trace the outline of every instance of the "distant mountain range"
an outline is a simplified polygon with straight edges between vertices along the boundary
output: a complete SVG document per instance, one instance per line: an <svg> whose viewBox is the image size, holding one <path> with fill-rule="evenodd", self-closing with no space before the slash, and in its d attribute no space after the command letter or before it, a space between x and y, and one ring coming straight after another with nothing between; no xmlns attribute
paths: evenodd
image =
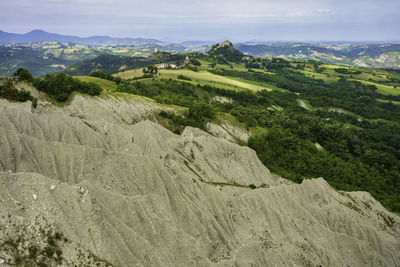
<svg viewBox="0 0 400 267"><path fill-rule="evenodd" d="M69 42L78 44L93 45L133 45L156 44L163 44L164 42L155 39L137 38L115 38L107 36L77 37L79 36L62 35L54 33L49 33L45 31L41 30L34 30L30 32L23 34L10 33L6 32L0 30L0 44L23 43L37 42L46 41Z"/></svg>
<svg viewBox="0 0 400 267"><path fill-rule="evenodd" d="M365 44L349 43L345 44L341 43L320 44L316 44L293 42L289 42L285 43L261 44L235 44L235 48L243 53L250 55L257 56L279 57L309 59L320 61L327 63L349 65L362 67L381 68L389 68L400 69L400 44L395 43L375 44Z"/></svg>
<svg viewBox="0 0 400 267"><path fill-rule="evenodd" d="M80 37L49 33L42 30L34 30L25 34L8 33L0 30L0 75L12 75L20 67L28 68L35 76L41 76L49 73L62 71L81 60L91 59L101 54L110 54L119 56L138 57L146 57L155 51L163 51L173 53L186 53L197 52L202 53L208 51L213 47L220 47L219 51L210 51L217 55L222 54L231 59L243 57L234 52L237 50L247 55L257 56L278 57L293 59L314 60L332 64L376 68L400 69L400 44L396 43L368 44L357 42L351 43L335 42L315 43L293 42L260 42L252 41L225 46L212 45L212 42L195 40L174 44L155 39L135 38L114 38L106 36Z"/></svg>

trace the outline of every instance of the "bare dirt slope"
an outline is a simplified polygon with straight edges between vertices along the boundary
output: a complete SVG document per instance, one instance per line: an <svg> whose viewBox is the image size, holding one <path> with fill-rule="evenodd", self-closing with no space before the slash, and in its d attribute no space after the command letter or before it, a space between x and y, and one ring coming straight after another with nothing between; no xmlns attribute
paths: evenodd
<svg viewBox="0 0 400 267"><path fill-rule="evenodd" d="M154 123L153 111L160 108L146 101L78 96L68 106L58 107L47 105L31 111L29 103L22 105L0 100L0 243L21 234L13 220L28 229L36 225L53 229L67 238L68 242L59 245L64 259L52 263L67 266L79 255L89 255L88 265L100 264L122 266L400 266L400 218L387 211L366 192L345 193L333 189L322 178L295 184L274 175L260 162L253 150L210 135L195 128L186 128L181 137ZM15 264L15 250L0 246L0 258L11 264Z"/></svg>

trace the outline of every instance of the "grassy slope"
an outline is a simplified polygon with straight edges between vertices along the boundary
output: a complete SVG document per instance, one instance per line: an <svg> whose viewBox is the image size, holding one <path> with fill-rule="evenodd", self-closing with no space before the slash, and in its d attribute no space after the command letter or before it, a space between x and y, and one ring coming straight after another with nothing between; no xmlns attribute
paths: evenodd
<svg viewBox="0 0 400 267"><path fill-rule="evenodd" d="M316 79L321 79L327 82L333 81L337 81L341 77L345 77L351 80L360 82L366 84L371 85L375 85L377 88L379 93L389 95L400 95L400 88L396 88L392 86L379 83L389 81L388 74L380 70L375 70L362 68L350 67L335 65L328 64L324 64L320 67L327 69L321 73L317 73L314 69L308 66L303 70L298 70L307 76L312 77ZM335 72L334 70L339 68L343 68L347 69L351 71L361 71L361 74L343 74Z"/></svg>
<svg viewBox="0 0 400 267"><path fill-rule="evenodd" d="M154 99L139 95L135 95L122 92L116 92L117 87L116 83L108 80L96 77L86 76L75 76L80 80L88 82L93 82L99 85L103 90L100 96L103 97L115 97L122 98L128 100L133 99L136 101L145 101L154 103L156 102ZM168 105L159 103L158 105L167 107L168 108L173 108L178 111L186 110L186 108L181 107L173 105ZM65 105L70 103L73 99L76 94L81 94L78 92L73 92L67 101L59 104L60 105Z"/></svg>
<svg viewBox="0 0 400 267"><path fill-rule="evenodd" d="M195 81L212 83L225 85L240 89L246 89L254 91L257 91L268 88L257 85L245 82L227 78L223 76L217 75L207 72L196 72L189 70L181 69L183 70L160 70L160 78L177 78L178 75L182 75L190 78Z"/></svg>
<svg viewBox="0 0 400 267"><path fill-rule="evenodd" d="M129 70L120 72L113 75L113 76L122 78L123 79L129 79L139 77L143 75L143 71L140 69L132 69L134 70Z"/></svg>
<svg viewBox="0 0 400 267"><path fill-rule="evenodd" d="M103 92L107 93L116 91L117 86L116 83L111 81L100 78L88 76L77 76L75 77L79 79L82 81L88 82L92 82L98 84L103 90Z"/></svg>
<svg viewBox="0 0 400 267"><path fill-rule="evenodd" d="M197 72L185 69L173 70L159 70L160 78L168 78L177 79L179 75L182 75L189 78L194 82L199 83L203 85L208 84L206 85L216 86L227 89L234 89L238 90L243 89L247 89L252 91L267 90L284 90L273 85L258 82L250 81L234 77L227 77L214 74L206 71L209 68L205 67L201 67L202 71ZM139 77L143 75L142 71L139 69L135 69L117 73L113 76L120 77L123 79L128 79L135 78ZM244 70L239 65L236 69Z"/></svg>
<svg viewBox="0 0 400 267"><path fill-rule="evenodd" d="M352 79L361 82L368 85L374 85L376 86L378 90L376 91L378 92L385 95L400 95L400 88L396 88L393 86L384 85L373 82L361 80Z"/></svg>

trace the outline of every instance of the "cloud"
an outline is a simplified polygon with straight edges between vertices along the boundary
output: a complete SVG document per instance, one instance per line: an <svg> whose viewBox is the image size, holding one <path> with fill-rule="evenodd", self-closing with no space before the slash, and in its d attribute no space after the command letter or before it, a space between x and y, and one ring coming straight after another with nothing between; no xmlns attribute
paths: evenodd
<svg viewBox="0 0 400 267"><path fill-rule="evenodd" d="M161 0L55 0L21 0L17 1L0 1L0 18L2 30L25 32L35 28L40 28L66 34L89 35L134 36L143 36L159 38L172 35L177 39L185 39L189 37L210 38L231 34L230 38L271 38L278 39L289 36L318 39L323 38L330 34L335 39L351 36L356 39L364 38L368 36L376 38L398 38L400 19L397 13L400 8L400 1L396 0L377 1L373 0L279 0L250 0L242 1L222 0L218 1L212 0L171 0L167 1ZM349 34L350 29L353 33Z"/></svg>

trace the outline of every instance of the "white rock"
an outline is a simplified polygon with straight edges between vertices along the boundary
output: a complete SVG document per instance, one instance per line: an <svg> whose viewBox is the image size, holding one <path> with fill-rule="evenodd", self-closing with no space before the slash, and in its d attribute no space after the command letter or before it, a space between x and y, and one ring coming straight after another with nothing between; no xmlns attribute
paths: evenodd
<svg viewBox="0 0 400 267"><path fill-rule="evenodd" d="M52 191L57 187L55 185L51 185L50 190Z"/></svg>
<svg viewBox="0 0 400 267"><path fill-rule="evenodd" d="M38 199L38 196L35 194L32 195L32 196L35 201Z"/></svg>

